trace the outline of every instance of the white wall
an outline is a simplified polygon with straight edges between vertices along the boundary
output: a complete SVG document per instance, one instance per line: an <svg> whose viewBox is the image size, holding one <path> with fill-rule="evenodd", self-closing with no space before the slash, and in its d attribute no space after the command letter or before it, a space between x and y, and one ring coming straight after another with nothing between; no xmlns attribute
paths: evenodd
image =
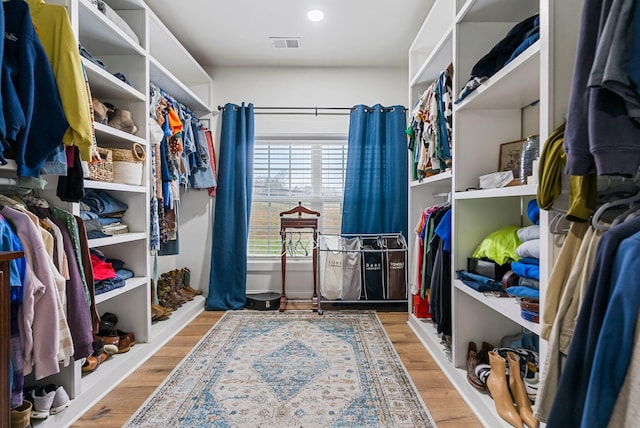
<svg viewBox="0 0 640 428"><path fill-rule="evenodd" d="M252 102L255 106L298 107L350 107L357 104L405 105L407 96L407 70L403 68L268 68L225 67L208 70L213 78L214 108L229 102L237 104ZM160 271L186 266L192 270L192 285L206 292L209 278L211 238L213 227L212 221L215 198L209 198L205 192L189 190L182 197L180 213L180 255L173 257L161 257ZM255 115L255 135L279 133L299 134L324 132L348 134L348 116L291 116ZM281 283L280 260L249 262L247 286L248 292L280 291ZM312 285L311 264L287 261L287 295L291 298L307 298L311 296ZM219 114L211 125L216 137L216 152L219 153Z"/></svg>

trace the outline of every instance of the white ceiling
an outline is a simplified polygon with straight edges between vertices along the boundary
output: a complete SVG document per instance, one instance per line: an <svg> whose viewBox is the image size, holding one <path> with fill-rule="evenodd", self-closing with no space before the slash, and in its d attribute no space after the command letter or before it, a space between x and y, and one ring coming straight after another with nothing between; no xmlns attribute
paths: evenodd
<svg viewBox="0 0 640 428"><path fill-rule="evenodd" d="M184 0L147 0L149 6L182 43L203 66L267 66L354 67L363 66L406 67L409 47L434 0ZM300 49L276 49L272 47L269 37L301 37ZM324 20L320 22L309 22L305 15L312 9L324 10Z"/></svg>

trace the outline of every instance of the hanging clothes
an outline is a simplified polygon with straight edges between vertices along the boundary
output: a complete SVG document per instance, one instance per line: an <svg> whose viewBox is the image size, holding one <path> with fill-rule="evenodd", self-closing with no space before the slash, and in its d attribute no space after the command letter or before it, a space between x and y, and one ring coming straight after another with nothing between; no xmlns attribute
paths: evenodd
<svg viewBox="0 0 640 428"><path fill-rule="evenodd" d="M33 26L27 3L20 1L2 2L5 16L5 32L3 65L4 69L3 108L7 125L7 135L4 144L4 154L8 154L7 150L11 149L16 160L18 176L39 177L41 168L49 154L56 149L68 127L58 90L49 61Z"/></svg>
<svg viewBox="0 0 640 428"><path fill-rule="evenodd" d="M631 50L631 37L611 38L608 43L604 37L607 23L610 19L616 22L620 17L619 9L611 9L615 6L631 6L634 2L627 0L622 1L586 0L583 6L576 54L574 71L568 105L564 147L567 157L566 173L581 176L596 172L600 175L620 175L631 177L635 175L640 164L640 123L630 117L624 99L611 90L589 81L596 59L600 56L608 57L611 51L627 53L611 59L624 68L623 73L627 74L625 63ZM624 34L629 34L627 25L620 29Z"/></svg>
<svg viewBox="0 0 640 428"><path fill-rule="evenodd" d="M452 141L451 135L452 131L452 71L447 67L439 76L424 92L411 113L410 124L406 132L409 136L409 150L413 151L413 175L415 180L421 180L426 177L442 172L451 167L452 161L451 153Z"/></svg>
<svg viewBox="0 0 640 428"><path fill-rule="evenodd" d="M92 117L90 113L90 105L76 39L73 32L66 8L63 6L45 3L44 0L27 0L31 16L40 40L49 60L60 96L63 110L69 126L65 133L61 142L68 146L73 145L77 146L82 160L91 161L91 149L93 142Z"/></svg>
<svg viewBox="0 0 640 428"><path fill-rule="evenodd" d="M558 388L548 418L548 423L557 426L578 426L597 421L607 423L619 392L630 357L633 338L628 335L635 325L636 319L617 318L610 312L618 312L619 308L628 307L637 317L636 289L628 290L618 284L624 283L633 284L627 279L636 274L626 268L634 270L638 267L635 257L639 254L637 246L640 227L640 216L613 227L603 234L599 244L592 274L587 285L566 360L558 384ZM601 364L610 357L606 350L602 350L602 346L610 346L616 353L614 362L609 360L611 370L606 370L606 374L609 378L606 385L602 384L601 377L604 373L593 374L595 368L602 371ZM620 337L620 342L613 346L605 341L601 346L599 340L613 326L617 332L611 336ZM607 394L605 398L592 389L591 383L598 387L602 387ZM587 404L592 405L595 396L599 398L595 412L588 409ZM615 295L617 304L610 304L610 299ZM594 378L584 375L591 373ZM584 358L585 354L594 358ZM628 300L621 303L620 298ZM629 314L623 310L621 314Z"/></svg>

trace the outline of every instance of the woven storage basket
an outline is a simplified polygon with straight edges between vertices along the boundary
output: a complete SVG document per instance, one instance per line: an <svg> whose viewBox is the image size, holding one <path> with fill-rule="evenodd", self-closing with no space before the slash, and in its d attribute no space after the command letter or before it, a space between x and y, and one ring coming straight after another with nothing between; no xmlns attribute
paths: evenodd
<svg viewBox="0 0 640 428"><path fill-rule="evenodd" d="M143 177L145 154L146 154L145 149L141 144L135 143L131 149L112 149L113 153L113 165L114 181L118 183L137 185L143 185Z"/></svg>
<svg viewBox="0 0 640 428"><path fill-rule="evenodd" d="M89 164L89 174L88 178L96 181L113 182L114 175L112 150L99 147L97 147L97 152L101 158Z"/></svg>

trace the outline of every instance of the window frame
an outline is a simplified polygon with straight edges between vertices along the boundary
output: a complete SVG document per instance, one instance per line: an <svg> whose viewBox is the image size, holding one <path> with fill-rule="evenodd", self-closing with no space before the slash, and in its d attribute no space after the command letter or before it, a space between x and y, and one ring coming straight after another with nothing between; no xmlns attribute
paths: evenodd
<svg viewBox="0 0 640 428"><path fill-rule="evenodd" d="M333 144L343 146L347 149L348 138L348 134L336 133L311 133L307 134L263 134L254 136L254 152L257 145L289 145L297 143L304 145L307 144ZM343 195L334 197L282 196L274 200L274 197L256 195L255 192L252 192L252 209L254 202L269 202L286 203L293 207L300 202L308 208L315 211L322 212L322 202L337 202L341 204L343 201ZM249 260L257 261L262 260L280 260L281 255L252 254L247 246L247 255ZM322 179L317 175L322 171L322 167L312 170L312 185L316 194L321 193ZM321 164L321 151L317 147L312 153L312 164ZM288 256L294 261L311 261L311 251L308 256ZM324 227L323 218L321 215L318 221L318 232L322 232ZM344 163L345 175L347 156L345 152ZM309 205L305 205L306 201L310 201Z"/></svg>

